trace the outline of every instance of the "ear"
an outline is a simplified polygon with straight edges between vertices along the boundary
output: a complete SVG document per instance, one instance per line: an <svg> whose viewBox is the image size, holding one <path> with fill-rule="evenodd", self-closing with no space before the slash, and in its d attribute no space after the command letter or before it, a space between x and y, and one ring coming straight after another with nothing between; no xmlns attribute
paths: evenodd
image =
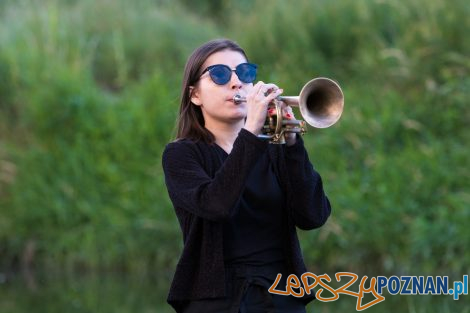
<svg viewBox="0 0 470 313"><path fill-rule="evenodd" d="M190 98L192 103L198 106L200 106L202 105L202 101L200 97L199 92L197 88L193 86L190 86L189 89Z"/></svg>

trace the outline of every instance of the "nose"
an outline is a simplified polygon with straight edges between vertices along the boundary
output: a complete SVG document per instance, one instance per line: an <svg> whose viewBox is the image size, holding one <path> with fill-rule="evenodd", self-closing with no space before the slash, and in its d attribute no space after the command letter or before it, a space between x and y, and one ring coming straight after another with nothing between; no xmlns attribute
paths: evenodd
<svg viewBox="0 0 470 313"><path fill-rule="evenodd" d="M230 81L230 85L231 89L235 89L236 90L241 89L243 85L241 81L239 79L236 73L234 72L233 71L231 77Z"/></svg>

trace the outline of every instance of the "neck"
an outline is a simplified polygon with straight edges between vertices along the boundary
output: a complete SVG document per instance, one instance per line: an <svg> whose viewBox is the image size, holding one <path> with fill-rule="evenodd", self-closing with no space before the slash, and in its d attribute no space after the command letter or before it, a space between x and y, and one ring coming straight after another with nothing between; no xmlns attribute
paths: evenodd
<svg viewBox="0 0 470 313"><path fill-rule="evenodd" d="M232 149L234 141L235 141L241 129L244 125L244 121L243 119L236 123L231 124L223 123L216 123L214 122L206 124L205 126L215 137L215 142L228 153L230 153Z"/></svg>

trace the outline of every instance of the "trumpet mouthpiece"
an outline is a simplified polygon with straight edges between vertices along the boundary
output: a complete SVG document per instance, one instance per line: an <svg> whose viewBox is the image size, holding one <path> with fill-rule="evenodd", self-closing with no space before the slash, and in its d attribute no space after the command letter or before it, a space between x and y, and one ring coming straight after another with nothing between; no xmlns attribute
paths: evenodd
<svg viewBox="0 0 470 313"><path fill-rule="evenodd" d="M235 104L239 104L245 101L245 98L242 96L238 94L236 94L233 98L233 100Z"/></svg>

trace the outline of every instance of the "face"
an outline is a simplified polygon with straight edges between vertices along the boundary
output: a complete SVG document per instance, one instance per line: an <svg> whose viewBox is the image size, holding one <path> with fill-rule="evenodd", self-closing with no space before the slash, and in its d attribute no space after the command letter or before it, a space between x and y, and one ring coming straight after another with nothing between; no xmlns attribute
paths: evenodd
<svg viewBox="0 0 470 313"><path fill-rule="evenodd" d="M208 72L204 72L197 84L192 89L191 101L196 105L200 106L206 125L213 123L235 123L242 122L246 116L246 107L245 103L235 104L233 100L234 95L238 93L244 96L253 85L252 83L243 83L233 71L229 82L224 85L219 85L213 82ZM217 64L223 64L233 69L239 64L247 62L246 58L241 53L230 50L223 50L210 55L201 68L205 69L209 66Z"/></svg>

